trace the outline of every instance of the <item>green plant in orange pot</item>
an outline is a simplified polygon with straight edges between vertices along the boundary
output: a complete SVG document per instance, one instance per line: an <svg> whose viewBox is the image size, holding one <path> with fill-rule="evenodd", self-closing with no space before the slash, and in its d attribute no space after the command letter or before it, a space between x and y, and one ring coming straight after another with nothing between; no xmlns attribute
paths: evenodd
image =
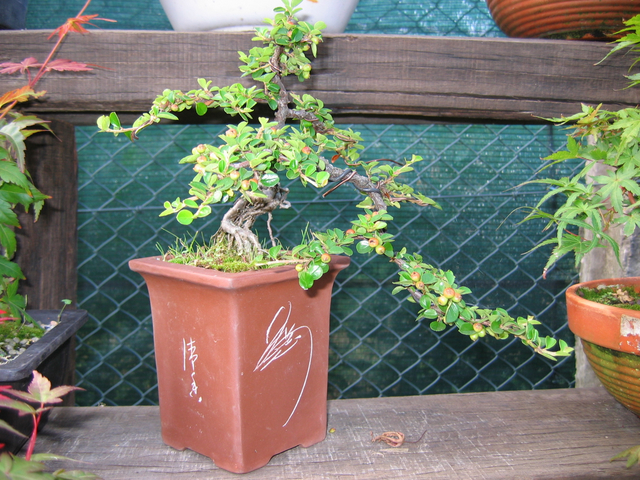
<svg viewBox="0 0 640 480"><path fill-rule="evenodd" d="M568 117L548 119L560 125L569 125L570 132L566 148L547 157L548 166L561 162L578 159L584 162L575 176L557 179L538 179L533 182L552 187L524 220L542 219L547 222L546 228L555 230L555 236L536 247L554 246L544 272L566 253L575 254L576 267L586 254L609 248L620 263L637 262L637 243L640 221L640 109L632 107L610 112L599 106L582 105L582 111ZM581 340L588 359L596 374L614 397L636 414L640 416L640 355L640 313L636 307L636 292L640 292L640 277L626 277L584 282L571 287L566 291L569 327ZM626 27L607 56L625 50L640 52L640 14L625 22ZM584 292L594 288L620 298L613 306L599 303L588 297ZM546 202L553 197L563 198L560 207L551 212L546 208ZM640 73L630 73L630 87L640 86ZM635 58L630 70L639 62Z"/></svg>

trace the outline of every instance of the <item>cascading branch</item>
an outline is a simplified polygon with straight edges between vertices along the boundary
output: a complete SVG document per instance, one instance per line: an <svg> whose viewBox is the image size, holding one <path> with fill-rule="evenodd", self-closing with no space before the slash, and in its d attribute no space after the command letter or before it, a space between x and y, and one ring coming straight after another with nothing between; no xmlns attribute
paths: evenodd
<svg viewBox="0 0 640 480"><path fill-rule="evenodd" d="M486 335L501 339L513 335L548 359L569 355L572 350L564 341L540 336L534 325L540 324L533 318L513 318L503 309L489 310L466 305L462 295L471 293L469 289L456 284L454 275L424 263L419 255L394 248L394 235L387 230L393 218L387 209L409 203L440 208L436 202L399 180L400 175L413 171L413 165L423 160L418 155L402 162L385 159L365 161L360 158L361 138L357 132L336 127L331 112L322 101L308 94L298 95L289 91L283 82L284 77L294 75L301 81L308 79L312 68L308 54L315 56L322 39L323 22L312 25L295 18L301 0L285 0L267 27L258 28L253 40L262 44L240 55L242 75L251 77L259 86L247 87L240 83L224 87L212 86L210 81L198 79L199 88L191 91L165 90L154 102L149 112L144 114L130 127L124 129L116 113L100 117L97 123L101 131L127 135L133 141L144 128L164 120L177 120L176 114L189 109L203 116L211 109L222 109L228 115L241 117L241 123L228 125L219 145L199 144L179 162L192 164L195 175L186 198L165 202L162 215L175 215L180 223L187 225L210 214L214 205L232 203L212 240L210 249L221 245L234 257L237 252L250 258L253 268L293 264L298 272L301 288L308 289L328 270L332 255L353 255L353 246L361 254L375 253L398 265L401 271L393 294L408 293L408 300L419 304L418 319L431 319L431 329L438 331L452 325L475 340ZM338 228L308 234L308 240L290 249L285 248L271 235L271 248L264 247L252 228L259 215L268 215L267 227L271 233L271 213L278 208L289 208L288 191L281 183L283 178L321 189L330 186L323 196L348 183L365 197L359 205L364 210L346 231ZM267 105L273 112L273 118L253 118L256 106Z"/></svg>

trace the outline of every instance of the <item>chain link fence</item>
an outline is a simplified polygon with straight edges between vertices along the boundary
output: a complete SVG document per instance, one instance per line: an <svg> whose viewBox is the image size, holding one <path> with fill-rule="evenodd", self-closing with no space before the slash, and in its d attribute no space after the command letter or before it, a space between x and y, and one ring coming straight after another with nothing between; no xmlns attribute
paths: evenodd
<svg viewBox="0 0 640 480"><path fill-rule="evenodd" d="M577 277L570 260L560 262L544 281L541 276L547 252L528 252L541 238L541 225L517 225L524 214L512 211L523 205L533 205L542 194L538 187L514 188L532 177L541 164L540 158L561 147L565 136L553 127L536 125L433 125L350 125L366 139L363 157L401 159L416 154L426 158L406 181L441 204L444 210L405 207L394 215L399 244L423 255L426 261L456 273L458 281L472 289L472 301L483 306L504 307L513 315L535 315L544 323L543 332L574 343L566 324L563 290ZM198 143L214 143L223 126L164 125L148 130L133 145L124 138L97 134L95 127L76 128L79 158L78 307L89 310L90 320L78 335L78 384L86 390L75 395L79 405L139 405L158 403L149 302L142 278L128 269L128 259L158 254L157 246L165 247L187 234L205 238L217 230L222 208L190 230L168 217L158 218L163 202L183 195L192 171L176 162ZM552 362L537 356L517 341L482 340L474 342L454 331L432 332L426 323L416 322L414 306L390 294L397 269L379 258L355 255L351 266L337 277L332 306L329 396L339 398L567 387L574 385L574 359ZM504 36L492 20L484 0L361 0L346 30L355 33L470 36ZM319 230L335 227L347 228L359 196L347 187L339 189L324 199L314 190L292 185L292 208L274 213L273 231L285 245L297 242L307 226ZM94 0L89 12L117 20L118 24L101 24L101 28L171 30L158 1ZM53 28L80 9L85 0L70 0L63 5L43 0L30 0L27 28ZM572 165L564 165L552 173L566 176Z"/></svg>
<svg viewBox="0 0 640 480"><path fill-rule="evenodd" d="M572 341L566 325L562 292L574 275L571 263L563 262L543 281L540 277L546 256L538 251L525 254L540 238L540 225L517 225L520 215L510 213L522 204L530 205L543 193L532 187L525 191L513 188L532 177L543 156L560 147L564 136L548 126L480 125L349 125L362 132L367 147L363 157L402 159L414 153L426 159L408 182L442 204L443 211L409 206L396 213L393 229L401 232L397 243L422 254L427 261L456 273L459 281L473 290L473 301L484 306L502 306L517 315L535 315L545 323L544 332ZM79 254L79 306L91 312L89 324L81 331L78 353L79 383L86 391L77 395L80 404L151 404L157 401L149 302L141 278L126 267L130 258L158 254L157 245L166 247L180 237L197 234L168 217L159 218L162 203L183 194L192 174L191 169L176 162L198 143L213 143L226 126L165 126L145 131L137 143L96 133L94 128L77 128L80 165ZM453 331L440 334L431 331L425 323L416 323L413 306L390 294L397 269L379 258L355 255L351 266L339 275L334 292L331 323L330 396L336 398L562 387L573 385L573 359L552 362L535 355L517 341L482 340L475 343ZM311 229L346 228L357 210L358 194L346 186L324 199L315 191L292 183L292 208L274 212L273 232L285 245L297 242L308 225ZM216 232L223 206L197 227L203 239Z"/></svg>

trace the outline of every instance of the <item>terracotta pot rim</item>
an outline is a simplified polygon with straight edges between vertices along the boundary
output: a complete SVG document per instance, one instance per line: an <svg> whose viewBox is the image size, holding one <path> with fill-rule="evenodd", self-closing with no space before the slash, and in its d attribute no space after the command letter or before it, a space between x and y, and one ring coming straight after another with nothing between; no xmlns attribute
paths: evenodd
<svg viewBox="0 0 640 480"><path fill-rule="evenodd" d="M623 314L640 317L640 311L605 305L585 299L577 294L577 290L580 288L593 288L602 285L613 286L611 285L638 286L636 290L640 289L640 277L620 277L622 278L600 279L577 283L569 287L566 291L567 297L572 296L578 297L583 301L597 306L601 306L616 313Z"/></svg>
<svg viewBox="0 0 640 480"><path fill-rule="evenodd" d="M167 262L158 256L133 259L129 261L129 267L134 272L161 276L178 277L185 281L197 284L208 285L214 283L220 288L235 289L247 287L262 283L268 279L269 282L284 281L297 277L298 273L293 265L234 273L223 272L211 269ZM346 256L333 255L330 265L331 269L343 270L349 266L351 259ZM273 276L278 276L277 281Z"/></svg>
<svg viewBox="0 0 640 480"><path fill-rule="evenodd" d="M568 288L566 292L567 310L570 330L582 339L602 347L633 354L640 354L640 311L609 306L584 299L577 294L577 288L592 288L601 285L631 285L640 290L640 277L627 277L623 278L602 279L579 283Z"/></svg>
<svg viewBox="0 0 640 480"><path fill-rule="evenodd" d="M623 28L622 20L628 18L640 12L640 4L635 0L486 0L491 14L497 24L507 35L518 38L543 37L566 34L577 32L600 31L606 34L612 34Z"/></svg>

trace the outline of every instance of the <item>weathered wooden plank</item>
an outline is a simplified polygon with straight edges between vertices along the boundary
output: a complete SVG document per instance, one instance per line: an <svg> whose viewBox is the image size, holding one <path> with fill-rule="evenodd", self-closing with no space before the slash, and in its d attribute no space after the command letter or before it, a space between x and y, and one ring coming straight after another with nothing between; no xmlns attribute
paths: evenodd
<svg viewBox="0 0 640 480"><path fill-rule="evenodd" d="M331 401L329 405L329 428L334 428L325 441L309 448L295 448L274 457L266 467L242 476L248 479L326 479L346 478L363 479L418 478L443 479L491 479L638 478L638 468L626 470L624 462L608 462L613 455L640 442L640 420L620 405L603 389L557 390L485 393ZM190 451L179 452L161 443L158 407L75 407L54 409L48 426L41 435L38 450L60 454L88 463L55 462L55 466L93 471L111 480L148 479L230 479L238 476L218 469L208 459ZM409 442L416 441L426 429L425 437L417 443L406 443L399 448L371 442L371 435L392 430L403 432Z"/></svg>
<svg viewBox="0 0 640 480"><path fill-rule="evenodd" d="M19 208L19 217L22 227L16 233L18 244L16 259L27 279L20 283L20 292L28 296L28 306L32 309L58 309L62 307L61 299L70 299L75 302L76 297L77 275L76 263L77 259L77 158L74 125L56 120L49 124L54 134L44 132L33 135L27 141L26 165L37 188L51 197L45 204L38 221L34 222L33 211L27 214Z"/></svg>
<svg viewBox="0 0 640 480"><path fill-rule="evenodd" d="M533 115L552 116L575 112L580 102L604 103L608 106L635 104L637 96L633 90L623 90L630 59L618 54L600 65L595 65L610 48L602 43L541 40L365 35L329 35L315 64L315 76L303 85L293 79L296 89L319 96L339 116L369 116L398 123L404 120L500 121L535 122ZM65 42L58 57L101 65L106 69L85 73L53 72L39 85L51 94L31 106L32 111L75 115L83 121L93 122L92 115L110 111L137 112L146 110L156 94L169 87L187 90L196 87L196 77L207 77L220 86L238 81L237 51L251 48L251 33L188 33L145 31L96 31L90 35L76 36ZM28 56L43 57L49 45L46 31L0 32L0 61L19 61ZM0 76L0 91L19 86L15 76Z"/></svg>

